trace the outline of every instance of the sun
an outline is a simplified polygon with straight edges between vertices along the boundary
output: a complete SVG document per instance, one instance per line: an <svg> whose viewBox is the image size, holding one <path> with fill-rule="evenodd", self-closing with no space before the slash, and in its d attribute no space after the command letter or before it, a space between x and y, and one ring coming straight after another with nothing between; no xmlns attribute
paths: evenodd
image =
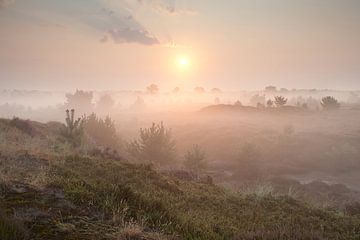
<svg viewBox="0 0 360 240"><path fill-rule="evenodd" d="M176 60L176 64L178 68L179 69L183 71L189 69L190 65L191 65L191 61L190 61L189 57L185 56L178 56Z"/></svg>

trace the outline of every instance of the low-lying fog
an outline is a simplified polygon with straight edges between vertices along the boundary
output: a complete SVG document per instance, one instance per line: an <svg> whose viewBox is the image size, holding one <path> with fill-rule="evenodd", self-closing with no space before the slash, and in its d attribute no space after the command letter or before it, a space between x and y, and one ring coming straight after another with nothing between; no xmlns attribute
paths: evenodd
<svg viewBox="0 0 360 240"><path fill-rule="evenodd" d="M108 92L87 92L79 91L75 93L7 90L0 93L0 114L2 118L17 117L44 122L51 121L65 121L65 109L75 108L76 117L94 112L101 117L109 115L116 124L117 131L124 144L138 137L139 129L151 126L152 122L158 123L163 122L166 128L172 128L172 135L176 141L177 162L182 162L186 151L196 143L206 152L207 170L213 173L218 182L227 184L233 182L232 177L235 173L243 154L256 154L258 167L265 176L276 177L289 177L305 183L315 180L320 180L330 183L341 183L360 191L360 122L360 98L357 92L318 90L278 90L271 88L255 92L225 92L215 88L209 91L199 88L185 93L177 89L167 93L159 93L155 86L148 88L146 92L136 91ZM340 102L340 109L327 110L320 104L324 96L332 96ZM285 107L279 109L275 103L268 102L276 96L282 96L287 99ZM256 153L246 152L249 147ZM125 154L125 148L119 151Z"/></svg>

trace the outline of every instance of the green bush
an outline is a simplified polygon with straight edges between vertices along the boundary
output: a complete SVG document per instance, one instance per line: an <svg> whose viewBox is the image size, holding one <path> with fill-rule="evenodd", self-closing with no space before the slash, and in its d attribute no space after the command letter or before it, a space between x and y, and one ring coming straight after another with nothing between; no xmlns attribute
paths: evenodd
<svg viewBox="0 0 360 240"><path fill-rule="evenodd" d="M94 141L97 146L100 146L106 148L111 148L115 149L119 147L120 141L117 135L114 121L109 117L109 116L104 119L98 118L96 114L92 112L92 114L85 118L83 126L84 126L84 130L88 137L90 137L92 141Z"/></svg>
<svg viewBox="0 0 360 240"><path fill-rule="evenodd" d="M165 128L162 122L158 124L153 123L150 128L140 128L140 138L130 143L127 148L128 152L134 159L158 165L166 164L170 164L174 162L176 154L175 146L175 142L172 138L171 130Z"/></svg>

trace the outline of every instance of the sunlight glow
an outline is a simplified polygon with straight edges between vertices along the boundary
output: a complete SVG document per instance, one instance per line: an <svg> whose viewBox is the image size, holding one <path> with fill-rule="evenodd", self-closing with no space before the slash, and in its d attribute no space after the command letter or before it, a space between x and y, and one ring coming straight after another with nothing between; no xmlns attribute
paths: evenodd
<svg viewBox="0 0 360 240"><path fill-rule="evenodd" d="M177 67L181 70L183 71L188 69L190 67L191 63L188 57L186 56L178 56L176 60Z"/></svg>

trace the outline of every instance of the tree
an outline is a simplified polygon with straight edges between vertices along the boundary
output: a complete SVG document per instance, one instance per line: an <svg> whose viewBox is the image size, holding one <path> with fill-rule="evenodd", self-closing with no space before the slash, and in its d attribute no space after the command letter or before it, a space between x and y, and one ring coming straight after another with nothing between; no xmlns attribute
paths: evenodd
<svg viewBox="0 0 360 240"><path fill-rule="evenodd" d="M73 109L72 108L70 112L67 108L66 113L66 117L65 121L66 123L60 130L60 135L61 135L69 142L70 142L73 147L78 147L82 144L83 136L83 130L84 118L79 118L75 119L74 114L75 116L75 110Z"/></svg>
<svg viewBox="0 0 360 240"><path fill-rule="evenodd" d="M234 103L234 106L243 106L241 102L238 100Z"/></svg>
<svg viewBox="0 0 360 240"><path fill-rule="evenodd" d="M66 99L65 107L69 109L76 109L81 112L86 113L90 112L93 110L93 106L92 102L93 98L93 93L80 90L75 90L77 91L73 94L69 93L70 94L66 94Z"/></svg>
<svg viewBox="0 0 360 240"><path fill-rule="evenodd" d="M213 88L212 90L211 88L211 93L214 94L219 94L223 92L218 88Z"/></svg>
<svg viewBox="0 0 360 240"><path fill-rule="evenodd" d="M282 96L275 96L275 101L274 101L277 107L282 107L287 104L288 99Z"/></svg>
<svg viewBox="0 0 360 240"><path fill-rule="evenodd" d="M175 159L176 152L175 147L175 142L172 138L171 130L165 128L162 122L158 124L153 123L150 128L140 128L140 138L132 142L128 145L128 152L134 159L153 164L159 165L172 163Z"/></svg>
<svg viewBox="0 0 360 240"><path fill-rule="evenodd" d="M202 87L196 87L195 86L194 91L199 94L205 93L205 89Z"/></svg>
<svg viewBox="0 0 360 240"><path fill-rule="evenodd" d="M184 157L185 159L184 164L186 168L197 173L198 173L201 171L206 168L205 156L205 152L198 146L200 145L194 144L191 149L187 151L187 152Z"/></svg>
<svg viewBox="0 0 360 240"><path fill-rule="evenodd" d="M269 85L271 86L266 86L265 89L266 92L276 92L277 90L277 88L278 87L274 86Z"/></svg>
<svg viewBox="0 0 360 240"><path fill-rule="evenodd" d="M338 100L331 96L327 96L323 98L322 97L321 103L321 107L322 105L323 109L327 110L331 110L338 109L340 106L340 102L339 104Z"/></svg>
<svg viewBox="0 0 360 240"><path fill-rule="evenodd" d="M274 103L270 98L266 103L267 107L269 108L273 107Z"/></svg>
<svg viewBox="0 0 360 240"><path fill-rule="evenodd" d="M108 112L114 107L115 103L114 99L108 94L104 94L106 95L102 95L97 102L97 107L100 112Z"/></svg>
<svg viewBox="0 0 360 240"><path fill-rule="evenodd" d="M180 88L179 87L175 87L172 91L175 95L176 94L180 92Z"/></svg>
<svg viewBox="0 0 360 240"><path fill-rule="evenodd" d="M131 106L131 109L137 111L142 111L146 109L146 105L144 99L142 97L138 96L137 97L135 101Z"/></svg>
<svg viewBox="0 0 360 240"><path fill-rule="evenodd" d="M158 85L154 84L152 84L148 86L147 89L147 93L152 94L150 95L154 95L158 93L159 92L159 88Z"/></svg>
<svg viewBox="0 0 360 240"><path fill-rule="evenodd" d="M263 95L255 94L257 95L253 95L250 99L250 104L253 106L258 106L259 102L261 104L265 104L265 96Z"/></svg>

